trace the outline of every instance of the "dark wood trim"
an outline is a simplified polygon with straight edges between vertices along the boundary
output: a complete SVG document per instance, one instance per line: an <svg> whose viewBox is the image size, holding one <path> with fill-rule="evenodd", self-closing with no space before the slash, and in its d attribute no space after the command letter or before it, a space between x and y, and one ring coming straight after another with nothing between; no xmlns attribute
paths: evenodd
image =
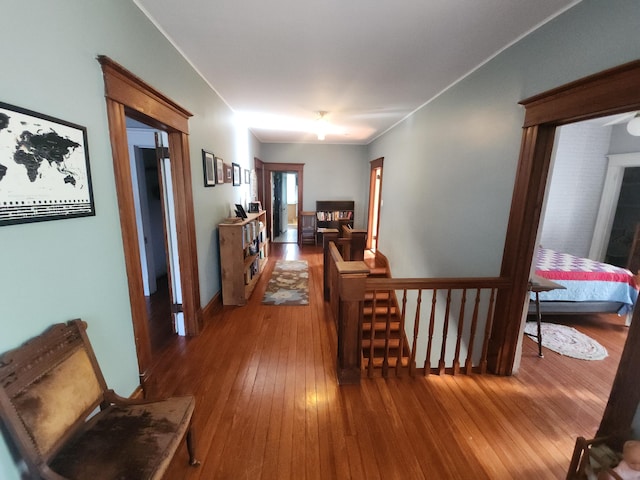
<svg viewBox="0 0 640 480"><path fill-rule="evenodd" d="M178 255L181 260L185 259L188 261L180 261L180 275L182 291L182 300L185 324L185 331L189 336L198 335L202 327L200 301L199 280L193 199L188 136L186 133L173 131L168 134L169 140L172 177L174 188L174 199L178 244Z"/></svg>
<svg viewBox="0 0 640 480"><path fill-rule="evenodd" d="M263 206L263 209L266 204L264 193L265 189L264 170L264 162L258 158L254 156L254 167L256 171L257 187L257 193L258 197L257 200L260 201Z"/></svg>
<svg viewBox="0 0 640 480"><path fill-rule="evenodd" d="M131 174L128 161L129 160L124 105L108 98L106 99L116 187L127 277L135 342L141 383L145 383L152 358L151 347L143 285L133 196Z"/></svg>
<svg viewBox="0 0 640 480"><path fill-rule="evenodd" d="M640 64L639 60L597 73L535 96L526 99L520 102L526 109L524 127L547 123L559 125L640 109L640 100L638 100L638 71ZM613 94L611 87L612 83L616 85L617 91Z"/></svg>
<svg viewBox="0 0 640 480"><path fill-rule="evenodd" d="M188 119L192 114L123 67L106 56L101 55L97 57L103 69L106 96L132 110L132 115L143 119L148 123L149 119L156 121L154 125L164 130L175 129L188 134Z"/></svg>
<svg viewBox="0 0 640 480"><path fill-rule="evenodd" d="M617 447L622 447L623 440L629 439L623 437L628 434L640 403L640 375L638 367L640 363L640 321L640 310L636 307L632 320L611 391L596 437L610 436L617 437L620 443Z"/></svg>
<svg viewBox="0 0 640 480"><path fill-rule="evenodd" d="M489 368L494 373L508 375L512 373L519 336L523 310L527 292L526 286L535 248L535 241L554 139L555 129L559 125L640 108L640 61L635 61L579 80L522 101L526 110L522 144L505 244L501 275L512 279L512 289L499 292L496 305L496 321L492 334L489 353ZM640 370L627 372L627 380L630 384L640 384Z"/></svg>
<svg viewBox="0 0 640 480"><path fill-rule="evenodd" d="M275 171L280 172L286 172L297 173L298 179L298 198L297 217L301 218L303 197L303 179L304 163L266 163L262 162L262 166L264 174L264 183L265 187L264 194L264 207L267 212L267 231L271 236L272 230L272 220L273 216L272 201L272 188L271 173ZM301 229L298 227L298 233L297 244L301 246Z"/></svg>
<svg viewBox="0 0 640 480"><path fill-rule="evenodd" d="M185 328L187 335L198 335L201 327L201 316L196 242L188 141L188 119L191 114L107 57L99 55L98 59L103 69L108 117L125 259L128 281L134 333L141 379L143 384L149 380L152 366L152 358L145 300L142 283L142 273L139 261L140 255L138 246L135 211L133 199L125 115L131 116L168 133L173 183L179 254Z"/></svg>

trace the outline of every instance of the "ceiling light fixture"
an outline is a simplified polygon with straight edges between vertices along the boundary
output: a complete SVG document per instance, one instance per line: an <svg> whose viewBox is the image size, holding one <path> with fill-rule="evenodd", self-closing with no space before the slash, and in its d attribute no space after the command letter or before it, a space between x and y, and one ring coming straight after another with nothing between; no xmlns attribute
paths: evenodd
<svg viewBox="0 0 640 480"><path fill-rule="evenodd" d="M627 124L627 129L628 133L634 136L640 136L640 113L639 111Z"/></svg>
<svg viewBox="0 0 640 480"><path fill-rule="evenodd" d="M318 114L316 131L318 140L323 141L325 140L328 124L325 115L328 113L325 111L319 111Z"/></svg>

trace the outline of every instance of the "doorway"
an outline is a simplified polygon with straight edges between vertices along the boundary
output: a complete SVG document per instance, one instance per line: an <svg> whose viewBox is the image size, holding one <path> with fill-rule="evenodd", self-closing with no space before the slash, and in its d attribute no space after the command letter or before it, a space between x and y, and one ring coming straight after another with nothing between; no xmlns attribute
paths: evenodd
<svg viewBox="0 0 640 480"><path fill-rule="evenodd" d="M272 243L298 243L298 174L294 172L277 171L272 173L272 186L273 223Z"/></svg>
<svg viewBox="0 0 640 480"><path fill-rule="evenodd" d="M511 278L511 287L497 294L495 309L495 320L490 339L488 357L490 371L500 375L511 375L516 357L521 330L521 321L528 293L528 280L536 243L536 238L553 147L556 128L561 125L640 109L640 93L637 88L640 77L640 62L636 61L582 79L522 101L525 111L521 149L505 243L500 277Z"/></svg>
<svg viewBox="0 0 640 480"><path fill-rule="evenodd" d="M139 367L140 383L145 395L152 393L155 384L151 344L143 284L137 223L134 201L126 124L126 116L165 132L172 161L167 166L171 173L171 189L173 193L176 229L182 233L176 239L176 247L179 258L188 259L175 267L180 271L180 289L182 296L182 310L184 321L184 334L197 335L201 329L202 312L200 307L197 254L195 242L195 219L193 206L188 137L188 119L191 114L133 74L106 56L98 56L104 76L106 103L113 159L116 189L117 193L133 328Z"/></svg>
<svg viewBox="0 0 640 480"><path fill-rule="evenodd" d="M511 287L498 293L495 306L495 319L489 343L488 369L497 375L511 375L517 353L521 332L522 316L528 294L528 280L536 244L536 236L540 220L542 205L557 127L566 124L640 109L640 61L634 61L584 78L519 102L526 108L520 153L506 235L500 276L510 279ZM640 362L640 349L636 348L640 341L640 309L636 308L601 424L595 436L600 437L627 430L635 417L640 399L640 390L636 387L640 380L640 370L636 367Z"/></svg>
<svg viewBox="0 0 640 480"><path fill-rule="evenodd" d="M132 183L143 286L147 311L148 328L151 346L152 358L165 346L175 333L175 323L172 317L172 296L169 285L170 271L168 267L167 240L165 219L175 212L165 212L163 197L164 186L160 160L156 148L156 135L167 135L143 124L127 118L127 124L136 126L127 128Z"/></svg>
<svg viewBox="0 0 640 480"><path fill-rule="evenodd" d="M383 157L370 162L371 166L370 175L369 205L368 216L368 231L366 248L374 253L377 249L378 245L378 236L380 217L380 212L382 204L381 194L383 170Z"/></svg>
<svg viewBox="0 0 640 480"><path fill-rule="evenodd" d="M282 209L284 202L283 195L288 197L290 195L283 191L283 185L285 181L283 176L273 174L294 174L297 181L297 195L294 196L296 205L295 208L295 218L299 220L302 210L303 188L303 180L304 164L290 163L266 163L260 162L260 174L264 180L264 207L267 212L267 227L272 243L279 228L282 233L282 222L285 221L285 215ZM295 238L291 242L300 245L301 241L301 230L296 225ZM274 207L276 199L274 192L279 192L277 213ZM293 199L288 198L287 201L293 203ZM280 182L276 191L276 182ZM293 179L290 183L296 183Z"/></svg>

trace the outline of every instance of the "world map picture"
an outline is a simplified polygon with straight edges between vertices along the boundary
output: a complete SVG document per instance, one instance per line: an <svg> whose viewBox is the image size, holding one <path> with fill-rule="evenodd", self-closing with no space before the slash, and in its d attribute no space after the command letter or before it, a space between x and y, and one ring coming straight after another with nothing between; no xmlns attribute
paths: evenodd
<svg viewBox="0 0 640 480"><path fill-rule="evenodd" d="M95 214L88 159L85 128L61 120L0 102L0 225L4 225L91 215Z"/></svg>

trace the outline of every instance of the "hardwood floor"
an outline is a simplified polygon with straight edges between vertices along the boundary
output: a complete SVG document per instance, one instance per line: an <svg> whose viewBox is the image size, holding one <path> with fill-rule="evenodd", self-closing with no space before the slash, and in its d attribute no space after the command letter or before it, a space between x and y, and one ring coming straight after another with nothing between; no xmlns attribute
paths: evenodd
<svg viewBox="0 0 640 480"><path fill-rule="evenodd" d="M626 333L622 318L583 317L578 328L604 344L611 354L606 360L595 362L573 360L545 350L545 358L537 358L537 344L525 337L520 373L511 377L479 376L432 376L425 378L363 379L361 386L337 386L335 369L336 343L335 327L322 297L321 249L284 244L273 246L270 262L247 307L224 307L197 338L180 338L165 349L160 359L158 395L193 393L196 397L195 430L197 454L202 463L198 468L188 467L186 450L183 446L170 466L166 479L406 479L564 479L576 436L593 436L604 410ZM261 300L275 258L308 259L310 268L310 306L262 306Z"/></svg>

